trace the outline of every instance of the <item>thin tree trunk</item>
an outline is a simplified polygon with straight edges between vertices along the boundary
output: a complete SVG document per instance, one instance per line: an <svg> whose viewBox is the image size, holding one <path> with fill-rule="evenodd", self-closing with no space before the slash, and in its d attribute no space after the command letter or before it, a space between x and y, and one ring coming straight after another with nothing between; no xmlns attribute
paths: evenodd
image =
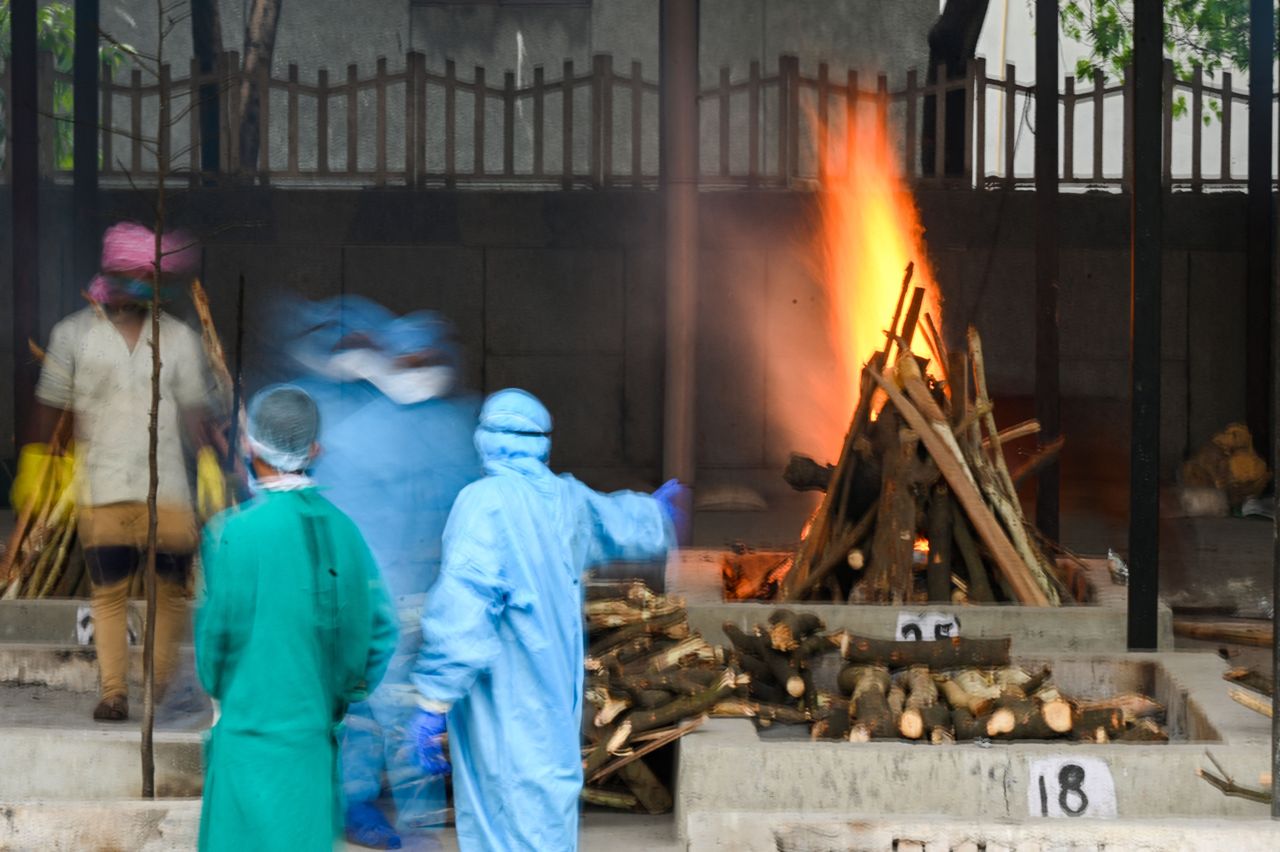
<svg viewBox="0 0 1280 852"><path fill-rule="evenodd" d="M258 170L261 99L269 96L269 92L259 91L258 80L259 69L265 67L269 71L271 66L277 27L283 0L253 0L245 30L244 55L241 82L240 151L240 170L251 174Z"/></svg>

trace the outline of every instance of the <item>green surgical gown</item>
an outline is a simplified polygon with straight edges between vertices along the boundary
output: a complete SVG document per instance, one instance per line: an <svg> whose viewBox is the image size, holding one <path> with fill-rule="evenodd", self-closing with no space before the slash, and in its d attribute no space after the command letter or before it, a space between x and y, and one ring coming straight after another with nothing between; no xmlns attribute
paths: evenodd
<svg viewBox="0 0 1280 852"><path fill-rule="evenodd" d="M338 732L348 704L365 698L381 678L396 644L398 625L370 552L355 525L312 487L261 494L242 506L219 515L206 527L201 551L206 590L196 618L197 671L204 687L219 704L220 715L206 738L204 803L200 831L201 850L331 850L343 820L337 758Z"/></svg>

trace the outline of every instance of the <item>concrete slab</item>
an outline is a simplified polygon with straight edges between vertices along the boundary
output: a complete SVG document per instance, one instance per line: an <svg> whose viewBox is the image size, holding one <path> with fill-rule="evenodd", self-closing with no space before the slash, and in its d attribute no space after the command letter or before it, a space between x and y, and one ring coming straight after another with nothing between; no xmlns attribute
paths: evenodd
<svg viewBox="0 0 1280 852"><path fill-rule="evenodd" d="M1116 813L1120 819L1263 817L1265 806L1224 796L1197 777L1196 769L1207 765L1206 748L1238 779L1256 779L1268 766L1269 722L1232 703L1221 679L1222 663L1211 655L1164 653L1104 657L1089 655L1032 655L1018 660L1025 664L1051 663L1064 692L1091 697L1141 686L1168 707L1173 743L1156 745L1118 744L1103 746L1067 742L975 743L936 746L887 741L861 744L818 742L759 735L751 721L715 720L682 739L676 802L677 826L691 840L719 815L735 812L775 815L774 829L786 822L782 814L803 812L813 820L824 814L847 819L946 814L954 818L1021 821L1033 818L1028 793L1034 789L1032 760L1055 758L1103 761L1113 781ZM751 766L750 783L743 782L743 766ZM753 832L764 827L758 818Z"/></svg>
<svg viewBox="0 0 1280 852"><path fill-rule="evenodd" d="M960 619L962 635L974 637L1015 636L1014 652L1021 654L1060 652L1122 652L1127 646L1126 620L1127 588L1113 584L1104 567L1093 561L1088 574L1098 599L1094 605L1053 608L1039 608L1008 605L980 606L905 606L817 604L802 607L821 616L830 630L842 629L868 636L887 638L893 636L901 609L940 611L956 615ZM687 598L690 626L714 642L725 642L721 626L728 620L743 628L766 622L776 603L729 603L722 600L720 565L724 552L712 549L689 549L676 554L668 564L667 589ZM1162 604L1160 610L1159 648L1173 648L1172 612Z"/></svg>
<svg viewBox="0 0 1280 852"><path fill-rule="evenodd" d="M720 850L739 852L829 852L833 850L858 850L862 852L921 850L944 852L986 849L990 852L1057 850L1123 852L1196 852L1228 849L1238 852L1268 852L1280 845L1280 826L1264 819L1162 820L1039 820L1009 824L987 819L955 820L916 817L905 821L874 817L868 818L820 819L801 813L769 815L747 812L724 812L700 819L688 838L688 850L700 852Z"/></svg>

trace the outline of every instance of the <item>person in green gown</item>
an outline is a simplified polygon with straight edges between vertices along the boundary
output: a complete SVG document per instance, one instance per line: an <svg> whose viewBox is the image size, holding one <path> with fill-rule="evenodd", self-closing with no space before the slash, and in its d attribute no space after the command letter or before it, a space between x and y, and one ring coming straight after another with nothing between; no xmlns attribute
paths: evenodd
<svg viewBox="0 0 1280 852"><path fill-rule="evenodd" d="M318 452L319 416L315 402L300 388L281 384L261 391L249 405L247 435L254 498L215 517L204 530L201 554L205 586L195 625L196 666L202 684L215 702L215 720L206 740L204 800L199 839L200 850L332 850L342 827L341 779L338 758L340 727L349 704L366 698L381 679L396 644L399 626L373 559L355 524L323 497L305 473Z"/></svg>

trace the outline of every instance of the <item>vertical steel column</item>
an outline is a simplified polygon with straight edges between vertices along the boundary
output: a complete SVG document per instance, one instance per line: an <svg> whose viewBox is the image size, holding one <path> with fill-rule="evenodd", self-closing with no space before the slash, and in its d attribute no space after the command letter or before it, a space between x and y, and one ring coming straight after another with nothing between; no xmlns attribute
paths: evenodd
<svg viewBox="0 0 1280 852"><path fill-rule="evenodd" d="M664 440L664 475L693 485L696 471L696 371L697 275L699 258L698 197L698 36L699 0L663 0L661 7L661 166L665 197L666 343Z"/></svg>
<svg viewBox="0 0 1280 852"><path fill-rule="evenodd" d="M1276 326L1280 318L1280 287L1275 276L1280 273L1280 265L1275 262L1274 248L1280 241L1276 228L1280 223L1272 207L1268 207L1270 234L1272 238L1270 291L1269 357L1272 368L1269 375L1271 407L1269 411L1271 427L1269 446L1273 468L1273 492L1280 496L1280 473L1275 462L1280 458L1280 389L1274 366L1275 360L1280 354L1280 329ZM1273 612L1272 673L1273 683L1280 682L1280 631L1276 613L1280 613L1280 517L1273 522ZM1280 691L1273 690L1272 703L1271 752L1271 817L1280 820ZM1271 71L1269 60L1276 54L1277 36L1272 9L1269 3L1255 4L1264 6L1260 14L1267 22L1267 26L1253 29L1251 20L1251 46L1259 43L1256 39L1267 38L1272 48L1266 53L1267 103L1270 103ZM1268 173L1274 163L1280 174L1280 116L1277 116L1276 143L1273 150L1268 151ZM1270 203L1270 173L1267 177L1267 198ZM1253 191L1253 168L1250 168L1250 191ZM1260 449L1266 446L1255 437L1255 445Z"/></svg>
<svg viewBox="0 0 1280 852"><path fill-rule="evenodd" d="M1163 12L1160 0L1134 0L1134 48L1133 147L1144 155L1134 157L1131 226L1131 447L1129 552L1128 643L1131 650L1157 648L1157 622L1159 542L1158 510L1161 378L1162 197L1161 176L1162 157L1155 155L1162 147L1162 88Z"/></svg>
<svg viewBox="0 0 1280 852"><path fill-rule="evenodd" d="M1036 101L1035 168L1036 209L1036 266L1035 409L1041 428L1039 439L1041 446L1051 443L1060 434L1059 337L1058 308L1059 271L1058 222L1059 210L1058 160L1059 156L1058 73L1058 0L1036 0ZM1060 468L1056 459L1037 475L1036 525L1051 541L1060 538L1059 514Z"/></svg>
<svg viewBox="0 0 1280 852"><path fill-rule="evenodd" d="M75 0L75 36L73 66L74 83L73 98L73 207L74 278L77 290L86 286L98 267L99 230L98 213L98 167L99 62L98 53L99 25L99 0Z"/></svg>
<svg viewBox="0 0 1280 852"><path fill-rule="evenodd" d="M37 49L36 0L12 0L10 7L11 47L10 55L12 164L10 168L12 199L12 346L14 374L13 416L15 437L19 445L30 439L31 409L37 370L27 342L37 335L39 301L38 208L39 163L38 158Z"/></svg>
<svg viewBox="0 0 1280 852"><path fill-rule="evenodd" d="M1270 446L1271 423L1269 400L1274 368L1270 357L1272 262L1273 257L1271 153L1272 138L1271 104L1275 50L1274 8L1270 0L1250 0L1250 31L1248 157L1246 300L1246 419L1257 448L1266 454Z"/></svg>

